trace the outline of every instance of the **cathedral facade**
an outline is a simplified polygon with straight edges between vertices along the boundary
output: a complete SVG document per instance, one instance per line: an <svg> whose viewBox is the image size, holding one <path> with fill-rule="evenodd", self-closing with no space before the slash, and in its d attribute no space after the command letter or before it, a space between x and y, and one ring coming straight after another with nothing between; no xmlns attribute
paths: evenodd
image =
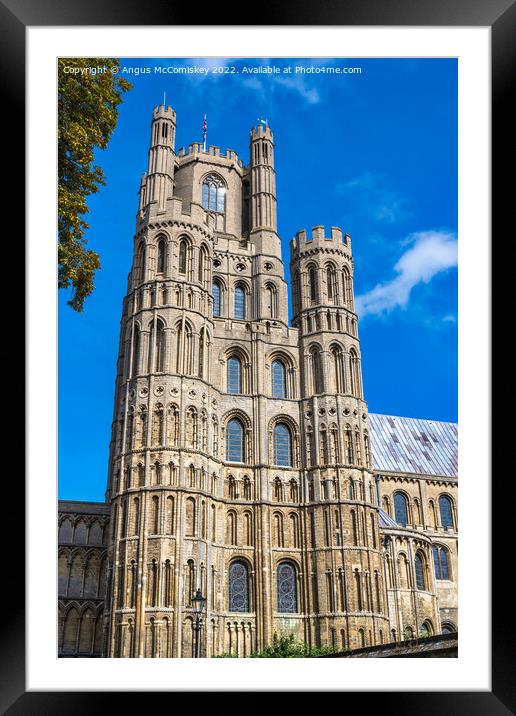
<svg viewBox="0 0 516 716"><path fill-rule="evenodd" d="M457 445L455 424L369 414L363 393L358 320L354 307L352 238L336 227L300 230L290 244L293 319L288 318L288 293L277 230L273 132L263 123L250 131L250 160L246 166L233 151L197 143L175 151L176 113L162 104L152 114L148 169L141 180L132 265L122 312L106 503L61 503L59 513L59 654L63 656L146 657L193 657L196 625L192 598L198 589L207 600L200 631L200 656L209 657L227 653L243 657L270 644L274 634L288 633L309 644L350 649L457 629Z"/></svg>

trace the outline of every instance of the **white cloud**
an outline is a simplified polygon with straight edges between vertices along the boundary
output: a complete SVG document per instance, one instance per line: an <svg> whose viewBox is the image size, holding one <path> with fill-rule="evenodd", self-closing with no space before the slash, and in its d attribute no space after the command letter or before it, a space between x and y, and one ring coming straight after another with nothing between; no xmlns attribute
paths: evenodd
<svg viewBox="0 0 516 716"><path fill-rule="evenodd" d="M404 207L405 202L398 193L386 185L386 177L380 174L366 172L345 182L339 182L335 188L338 194L357 193L359 196L359 205L364 207L364 212L376 220L390 223L394 223L407 217L408 213Z"/></svg>
<svg viewBox="0 0 516 716"><path fill-rule="evenodd" d="M428 283L436 275L450 268L457 266L458 254L457 238L455 234L439 231L427 231L411 234L406 241L412 245L400 258L394 266L394 270L398 275L390 281L376 285L373 289L362 295L357 297L356 304L357 312L361 318L367 315L377 315L391 311L396 308L405 308L408 303L412 289L419 283Z"/></svg>
<svg viewBox="0 0 516 716"><path fill-rule="evenodd" d="M317 104L322 100L317 89L309 84L309 83L303 75L289 76L275 75L274 80L275 82L298 94L307 104Z"/></svg>

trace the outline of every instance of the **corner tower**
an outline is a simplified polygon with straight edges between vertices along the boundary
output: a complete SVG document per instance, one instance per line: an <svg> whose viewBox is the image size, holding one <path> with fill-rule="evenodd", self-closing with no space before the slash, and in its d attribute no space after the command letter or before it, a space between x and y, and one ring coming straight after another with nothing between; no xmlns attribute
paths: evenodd
<svg viewBox="0 0 516 716"><path fill-rule="evenodd" d="M152 121L147 173L143 175L140 188L140 216L150 204L156 204L157 211L165 211L168 198L172 198L174 186L174 153L176 126L176 112L169 106L162 105L154 108Z"/></svg>
<svg viewBox="0 0 516 716"><path fill-rule="evenodd" d="M293 324L299 329L299 350L301 370L301 395L300 406L308 500L309 541L307 545L307 571L312 572L316 587L311 592L313 600L310 611L315 614L313 625L318 643L353 648L382 642L388 638L387 610L378 518L378 509L374 477L372 473L367 404L363 398L360 351L353 292L353 262L350 237L335 226L327 234L323 226L315 226L308 235L305 229L297 233L290 246L293 301Z"/></svg>
<svg viewBox="0 0 516 716"><path fill-rule="evenodd" d="M261 124L252 129L250 135L250 163L249 167L250 179L250 238L256 245L257 252L281 258L281 243L277 234L276 191L276 181L274 165L274 147L273 134L271 128Z"/></svg>

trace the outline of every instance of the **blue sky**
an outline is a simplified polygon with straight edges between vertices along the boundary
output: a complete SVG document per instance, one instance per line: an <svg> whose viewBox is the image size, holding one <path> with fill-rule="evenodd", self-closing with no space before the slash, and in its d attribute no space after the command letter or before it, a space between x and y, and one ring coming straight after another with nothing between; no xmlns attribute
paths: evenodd
<svg viewBox="0 0 516 716"><path fill-rule="evenodd" d="M455 59L253 59L205 58L201 60L121 60L121 68L141 70L140 74L124 74L134 85L121 106L119 122L107 149L96 156L106 175L106 186L89 199L87 240L100 255L102 266L96 277L94 294L87 299L82 315L66 307L67 292L59 291L59 495L60 499L104 500L122 301L131 264L139 179L146 166L152 109L166 97L177 113L177 148L202 139L202 116L207 115L209 144L234 149L247 164L249 149L249 131L259 117L267 118L275 137L279 230L288 280L289 241L299 229L321 224L340 226L352 236L365 394L371 412L448 421L457 421L457 64ZM295 68L361 67L361 74L295 74ZM154 67L204 67L208 74L155 73ZM243 74L243 67L280 67L280 74Z"/></svg>

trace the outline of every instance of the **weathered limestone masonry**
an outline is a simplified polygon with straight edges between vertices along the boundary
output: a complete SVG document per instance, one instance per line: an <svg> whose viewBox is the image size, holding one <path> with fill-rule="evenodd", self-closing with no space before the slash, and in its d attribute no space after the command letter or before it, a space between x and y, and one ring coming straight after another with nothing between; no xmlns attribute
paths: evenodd
<svg viewBox="0 0 516 716"><path fill-rule="evenodd" d="M442 630L442 608L456 608L456 585L448 577L456 568L456 539L439 532L437 513L443 485L418 493L420 512L416 514L412 494L421 477L399 475L395 464L379 476L372 462L374 437L363 395L357 316L354 310L351 238L336 227L300 231L290 244L294 320L289 326L287 287L277 231L273 132L263 124L250 131L250 161L246 167L233 151L195 144L175 152L176 113L163 105L153 110L148 169L141 181L132 266L122 313L106 503L110 510L102 650L103 657L193 657L195 617L191 598L198 587L207 599L200 640L201 656L210 657L227 651L243 657L271 642L274 633L285 632L314 645L357 648ZM100 655L98 635L87 652L79 621L62 612L60 652L64 655ZM446 587L437 588L433 568L435 535L446 552L437 559ZM410 519L399 525L401 491L409 502ZM443 476L446 492L455 487L453 478ZM449 630L456 629L456 610L450 613ZM430 497L434 506L433 528L428 512ZM382 509L383 495L392 501ZM395 480L408 482L399 490Z"/></svg>

